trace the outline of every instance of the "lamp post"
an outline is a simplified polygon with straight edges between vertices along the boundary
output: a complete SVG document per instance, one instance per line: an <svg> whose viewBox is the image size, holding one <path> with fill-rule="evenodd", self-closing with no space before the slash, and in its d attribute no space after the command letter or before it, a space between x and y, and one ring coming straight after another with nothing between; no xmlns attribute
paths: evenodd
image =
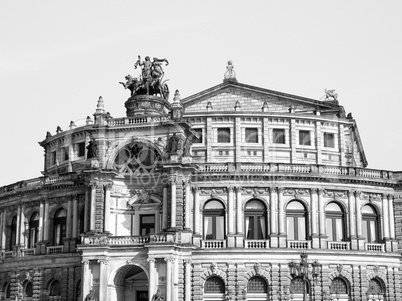
<svg viewBox="0 0 402 301"><path fill-rule="evenodd" d="M309 272L312 276L313 278L313 284L314 284L319 274L321 266L321 263L320 265L316 259L313 263L308 263L308 256L306 253L302 252L300 255L300 259L301 258L299 263L291 262L289 263L290 273L292 277L296 276L300 276L303 282L303 301L305 301L309 300L309 295L307 292L307 284ZM315 289L314 287L313 296L313 300L315 300ZM312 271L310 272L309 269L310 265L312 267Z"/></svg>

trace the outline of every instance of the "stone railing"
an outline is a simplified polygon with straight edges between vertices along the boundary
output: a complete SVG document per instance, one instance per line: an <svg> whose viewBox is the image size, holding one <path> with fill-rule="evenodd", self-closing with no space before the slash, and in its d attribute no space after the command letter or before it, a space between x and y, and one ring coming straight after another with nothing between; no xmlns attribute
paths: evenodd
<svg viewBox="0 0 402 301"><path fill-rule="evenodd" d="M219 249L226 248L226 240L202 240L201 243L201 248L206 249Z"/></svg>
<svg viewBox="0 0 402 301"><path fill-rule="evenodd" d="M366 251L377 252L385 252L385 245L380 243L365 243L365 247Z"/></svg>
<svg viewBox="0 0 402 301"><path fill-rule="evenodd" d="M169 115L165 115L161 116L153 116L135 117L131 117L113 118L107 121L107 125L110 126L130 125L137 124L156 123L169 121L171 120Z"/></svg>
<svg viewBox="0 0 402 301"><path fill-rule="evenodd" d="M311 249L311 241L287 241L287 248L290 249Z"/></svg>
<svg viewBox="0 0 402 301"><path fill-rule="evenodd" d="M333 250L349 250L350 248L350 242L345 242L333 241L329 241L328 244L328 249Z"/></svg>
<svg viewBox="0 0 402 301"><path fill-rule="evenodd" d="M176 242L176 238L174 233L162 233L158 234L153 234L141 236L87 236L82 237L82 245L109 245L113 246L124 245L129 245L133 246L138 245L142 245L150 243L163 243L172 242L172 243Z"/></svg>
<svg viewBox="0 0 402 301"><path fill-rule="evenodd" d="M265 249L269 248L269 241L267 240L245 240L244 243L244 247L250 249Z"/></svg>
<svg viewBox="0 0 402 301"><path fill-rule="evenodd" d="M63 247L62 245L60 246L50 246L46 247L46 254L59 254L63 253Z"/></svg>
<svg viewBox="0 0 402 301"><path fill-rule="evenodd" d="M12 251L4 251L3 254L3 259L10 258L14 257L14 252Z"/></svg>
<svg viewBox="0 0 402 301"><path fill-rule="evenodd" d="M280 163L201 163L196 165L200 173L237 173L241 174L246 173L258 173L281 174L301 174L324 175L352 177L358 177L374 179L393 179L393 172L389 171L368 169L355 167L328 166L326 165L311 165Z"/></svg>
<svg viewBox="0 0 402 301"><path fill-rule="evenodd" d="M21 189L30 189L46 185L53 184L69 182L76 180L78 176L77 175L76 173L71 173L64 175L46 176L32 179L18 182L7 186L0 187L0 194L15 191Z"/></svg>
<svg viewBox="0 0 402 301"><path fill-rule="evenodd" d="M31 248L27 249L21 249L20 252L20 256L22 257L31 256L35 255L35 248Z"/></svg>

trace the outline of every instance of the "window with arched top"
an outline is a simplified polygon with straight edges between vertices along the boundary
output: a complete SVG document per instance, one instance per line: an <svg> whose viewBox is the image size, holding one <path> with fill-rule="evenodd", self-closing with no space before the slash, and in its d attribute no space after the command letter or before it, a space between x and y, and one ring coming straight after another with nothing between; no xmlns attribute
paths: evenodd
<svg viewBox="0 0 402 301"><path fill-rule="evenodd" d="M63 240L66 236L66 210L64 209L60 209L55 213L53 221L53 245L61 245L63 244Z"/></svg>
<svg viewBox="0 0 402 301"><path fill-rule="evenodd" d="M28 243L28 248L35 248L36 244L38 240L39 226L39 214L36 212L34 212L31 216L31 217L29 221Z"/></svg>
<svg viewBox="0 0 402 301"><path fill-rule="evenodd" d="M17 239L17 217L15 216L12 220L10 230L10 236L8 248L9 251L12 251L14 246L16 245Z"/></svg>
<svg viewBox="0 0 402 301"><path fill-rule="evenodd" d="M379 242L380 239L379 234L380 233L379 228L379 221L377 212L373 206L369 205L365 205L362 209L362 229L363 235L366 239L368 243L374 243Z"/></svg>
<svg viewBox="0 0 402 301"><path fill-rule="evenodd" d="M24 288L25 292L25 296L28 297L32 297L33 295L33 287L32 282L30 282L26 281Z"/></svg>
<svg viewBox="0 0 402 301"><path fill-rule="evenodd" d="M244 216L245 218L244 226L245 226L246 239L267 239L267 210L265 204L258 200L251 200L246 203Z"/></svg>
<svg viewBox="0 0 402 301"><path fill-rule="evenodd" d="M384 293L384 289L382 283L378 279L374 278L369 281L368 294L375 295L381 295Z"/></svg>
<svg viewBox="0 0 402 301"><path fill-rule="evenodd" d="M299 296L297 295L304 294L305 292L308 294L310 294L310 286L308 281L303 279L302 277L296 277L291 280L290 289L290 291L294 297L295 298L294 300L298 299Z"/></svg>
<svg viewBox="0 0 402 301"><path fill-rule="evenodd" d="M325 209L326 223L326 233L328 237L328 241L343 241L345 237L345 216L342 207L335 202L332 202L327 205Z"/></svg>
<svg viewBox="0 0 402 301"><path fill-rule="evenodd" d="M268 286L266 280L261 277L257 276L254 277L253 277L248 281L247 288L247 292L250 293L267 293L268 291Z"/></svg>
<svg viewBox="0 0 402 301"><path fill-rule="evenodd" d="M225 285L223 281L220 277L215 276L211 276L213 277L209 277L205 282L204 287L204 293L218 293L220 294L225 293Z"/></svg>
<svg viewBox="0 0 402 301"><path fill-rule="evenodd" d="M337 277L332 280L330 287L330 293L333 294L348 294L348 288L347 284L343 278Z"/></svg>
<svg viewBox="0 0 402 301"><path fill-rule="evenodd" d="M217 200L211 200L206 203L203 210L204 239L209 240L213 240L224 239L225 235L225 212L223 204Z"/></svg>
<svg viewBox="0 0 402 301"><path fill-rule="evenodd" d="M5 290L4 288L5 294L5 298L8 299L11 297L11 287L9 283L6 283L4 286Z"/></svg>
<svg viewBox="0 0 402 301"><path fill-rule="evenodd" d="M287 236L288 240L306 240L308 235L307 232L307 212L303 204L300 201L294 200L289 202L286 209L287 229Z"/></svg>

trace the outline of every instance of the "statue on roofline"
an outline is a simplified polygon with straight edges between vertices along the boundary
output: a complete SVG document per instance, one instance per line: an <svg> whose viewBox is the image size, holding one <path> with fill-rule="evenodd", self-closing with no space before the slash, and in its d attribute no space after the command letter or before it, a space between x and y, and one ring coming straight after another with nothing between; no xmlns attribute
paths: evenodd
<svg viewBox="0 0 402 301"><path fill-rule="evenodd" d="M139 78L134 78L130 75L125 76L126 82L118 82L123 85L125 89L129 89L131 93L131 96L138 95L158 95L167 100L169 96L169 89L166 83L167 79L163 81L164 72L162 67L162 63L169 64L168 59L161 59L155 58L151 61L149 56L146 56L144 61L141 61L141 57L138 55L138 59L134 66L135 70L139 65L141 68L141 74Z"/></svg>
<svg viewBox="0 0 402 301"><path fill-rule="evenodd" d="M334 89L328 90L326 89L324 90L325 94L325 100L329 100L329 98L331 98L336 101L338 100L338 98L337 100L338 94L334 92L336 91Z"/></svg>

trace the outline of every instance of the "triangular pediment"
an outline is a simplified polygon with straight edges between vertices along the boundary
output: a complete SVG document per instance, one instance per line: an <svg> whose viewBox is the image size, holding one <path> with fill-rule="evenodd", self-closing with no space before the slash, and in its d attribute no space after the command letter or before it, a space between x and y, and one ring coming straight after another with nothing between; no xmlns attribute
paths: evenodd
<svg viewBox="0 0 402 301"><path fill-rule="evenodd" d="M321 101L302 97L283 93L234 82L225 82L222 84L211 88L189 97L182 99L186 114L205 112L229 112L233 111L246 112L260 112L262 111L276 113L288 113L291 109L295 112L312 113L318 109L322 111L332 110L336 111L342 108L337 102L329 101Z"/></svg>

